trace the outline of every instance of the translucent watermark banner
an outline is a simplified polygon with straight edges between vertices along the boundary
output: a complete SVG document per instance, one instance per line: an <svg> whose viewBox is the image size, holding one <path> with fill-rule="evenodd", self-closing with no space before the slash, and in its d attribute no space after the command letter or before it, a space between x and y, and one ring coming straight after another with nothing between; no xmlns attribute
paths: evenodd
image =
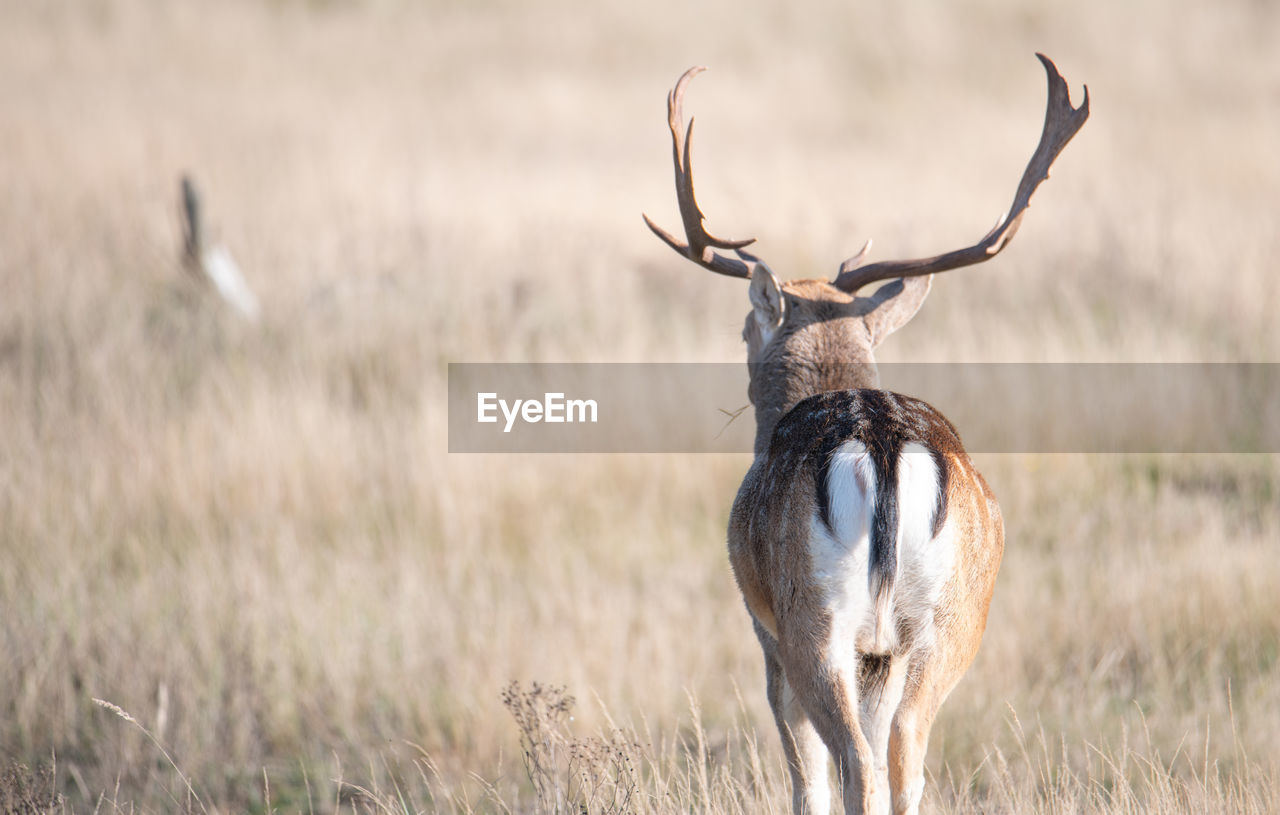
<svg viewBox="0 0 1280 815"><path fill-rule="evenodd" d="M971 453L1280 453L1280 364L1256 363L1055 364L907 363L879 365L880 387L926 400L952 421ZM745 364L666 364L450 363L448 372L449 448L451 453L722 453L752 452L756 427L748 395L749 371ZM841 380L840 372L827 365L819 374L826 381ZM762 367L754 375L767 378L778 373Z"/></svg>

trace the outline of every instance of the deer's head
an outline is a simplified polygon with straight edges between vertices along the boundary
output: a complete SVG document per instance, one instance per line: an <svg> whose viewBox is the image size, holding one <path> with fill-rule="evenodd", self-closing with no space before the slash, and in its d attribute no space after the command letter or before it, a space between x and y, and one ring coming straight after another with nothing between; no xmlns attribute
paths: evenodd
<svg viewBox="0 0 1280 815"><path fill-rule="evenodd" d="M694 193L690 153L693 122L683 125L682 102L688 82L705 68L695 66L684 73L668 96L668 124L672 135L677 197L686 240L681 241L644 216L650 229L681 255L721 275L748 279L751 308L743 330L751 373L750 396L757 413L756 453L763 451L778 419L800 400L819 391L879 386L873 351L880 342L912 318L928 294L932 274L984 262L999 253L1015 235L1031 196L1062 149L1088 119L1089 103L1087 86L1080 107L1071 106L1067 84L1048 57L1037 54L1048 75L1048 102L1041 139L1024 172L1008 213L976 244L932 257L864 264L872 242L841 264L835 279L780 281L763 261L744 249L755 240L722 240L707 233ZM888 280L871 294L860 293L866 286ZM733 257L716 250L732 250Z"/></svg>

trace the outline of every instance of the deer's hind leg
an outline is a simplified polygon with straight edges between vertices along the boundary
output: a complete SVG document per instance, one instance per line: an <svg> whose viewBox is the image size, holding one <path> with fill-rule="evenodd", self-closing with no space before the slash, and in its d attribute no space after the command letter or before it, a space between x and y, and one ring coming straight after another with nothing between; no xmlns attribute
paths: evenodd
<svg viewBox="0 0 1280 815"><path fill-rule="evenodd" d="M779 731L791 778L794 815L827 815L830 811L830 791L828 773L829 756L823 741L787 679L779 659L776 640L757 623L756 632L763 648L766 668L767 696Z"/></svg>
<svg viewBox="0 0 1280 815"><path fill-rule="evenodd" d="M924 790L924 760L930 732L941 701L926 690L920 695L909 693L893 717L888 747L888 770L892 799L892 812L896 815L917 815Z"/></svg>
<svg viewBox="0 0 1280 815"><path fill-rule="evenodd" d="M892 727L902 701L908 674L908 657L902 656L864 654L860 656L859 673L860 715L862 728L874 756L875 794L872 807L866 812L887 815L891 808L890 757L890 744Z"/></svg>
<svg viewBox="0 0 1280 815"><path fill-rule="evenodd" d="M789 686L834 760L846 813L873 813L878 794L875 771L875 756L862 728L859 715L856 656L850 647L848 654L829 655L824 648L816 647L808 637L797 637L797 648L790 648L784 640L779 650L780 660Z"/></svg>

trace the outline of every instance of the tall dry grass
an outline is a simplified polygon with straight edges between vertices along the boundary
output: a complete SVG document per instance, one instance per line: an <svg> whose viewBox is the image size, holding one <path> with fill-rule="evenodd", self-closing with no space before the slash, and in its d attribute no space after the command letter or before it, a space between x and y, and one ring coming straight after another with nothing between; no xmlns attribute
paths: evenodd
<svg viewBox="0 0 1280 815"><path fill-rule="evenodd" d="M297 3L0 3L0 758L9 797L76 811L544 811L585 799L634 811L785 811L787 795L752 636L723 557L724 522L744 456L449 456L445 451L447 361L738 361L743 292L677 260L642 228L640 209L669 222L673 208L661 98L679 72L694 62L714 67L691 91L701 198L715 230L759 236L761 250L785 276L826 275L870 235L880 256L927 254L974 239L1004 206L1039 127L1043 81L1031 53L1041 49L1093 92L1094 118L1060 160L1013 247L993 265L941 279L922 314L884 348L884 359L919 361L1280 361L1274 215L1280 208L1280 67L1272 53L1280 18L1266 3L1082 3L1065 10L1000 2L807 5L756 11L737 4ZM1280 461L1274 456L1028 456L979 456L1007 516L1009 545L982 654L934 729L927 808L959 812L1273 812L1278 801ZM178 264L177 178L188 170L203 184L212 220L262 299L263 320L249 326L222 312ZM513 719L501 699L512 679L569 689L573 717ZM521 738L559 745L539 798Z"/></svg>

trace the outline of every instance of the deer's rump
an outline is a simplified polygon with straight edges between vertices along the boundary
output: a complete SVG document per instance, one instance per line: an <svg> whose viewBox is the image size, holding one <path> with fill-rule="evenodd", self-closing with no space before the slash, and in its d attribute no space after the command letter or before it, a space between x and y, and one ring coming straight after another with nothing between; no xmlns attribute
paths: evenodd
<svg viewBox="0 0 1280 815"><path fill-rule="evenodd" d="M831 646L871 654L904 654L931 640L933 612L954 561L945 500L953 455L964 453L951 424L924 401L884 391L861 389L822 393L801 401L777 424L767 453L758 458L738 495L730 525L731 560L752 613L776 638L789 617L810 620L815 613L828 621ZM786 501L759 501L760 495L786 493Z"/></svg>

